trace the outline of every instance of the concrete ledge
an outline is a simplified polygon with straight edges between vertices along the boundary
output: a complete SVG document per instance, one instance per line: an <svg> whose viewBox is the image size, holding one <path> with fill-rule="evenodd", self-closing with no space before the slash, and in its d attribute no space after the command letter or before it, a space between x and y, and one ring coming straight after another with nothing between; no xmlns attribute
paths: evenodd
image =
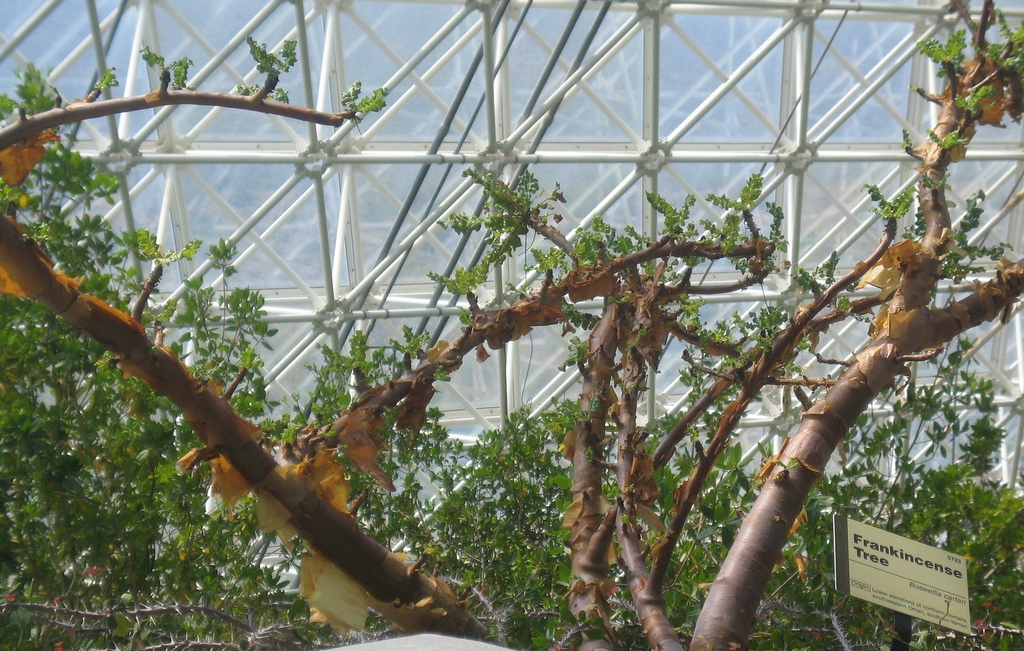
<svg viewBox="0 0 1024 651"><path fill-rule="evenodd" d="M503 647L481 642L432 634L415 635L336 648L330 651L347 651L352 650L367 651L508 651Z"/></svg>

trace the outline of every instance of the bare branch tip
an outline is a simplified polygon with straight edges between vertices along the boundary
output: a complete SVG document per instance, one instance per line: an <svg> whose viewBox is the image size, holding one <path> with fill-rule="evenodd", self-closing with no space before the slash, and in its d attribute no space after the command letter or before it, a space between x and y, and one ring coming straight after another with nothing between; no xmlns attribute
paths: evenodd
<svg viewBox="0 0 1024 651"><path fill-rule="evenodd" d="M145 308L152 293L158 285L163 273L163 265L157 265L154 266L149 276L141 288L140 294L133 307L131 313L131 317L137 322L141 324Z"/></svg>

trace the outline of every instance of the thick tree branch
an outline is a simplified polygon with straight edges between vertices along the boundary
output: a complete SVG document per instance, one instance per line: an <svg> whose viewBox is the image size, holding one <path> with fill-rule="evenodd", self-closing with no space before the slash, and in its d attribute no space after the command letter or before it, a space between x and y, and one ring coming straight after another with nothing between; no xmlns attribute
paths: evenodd
<svg viewBox="0 0 1024 651"><path fill-rule="evenodd" d="M916 148L915 157L922 161L919 200L925 223L924 235L907 264L890 305L875 320L872 340L826 395L806 411L800 425L761 490L713 584L699 618L690 651L718 651L744 647L749 636L757 606L795 520L834 451L858 417L878 394L888 388L905 367L902 358L938 346L987 318L994 318L1024 291L1024 261L1008 267L966 299L939 311L928 309L940 274L940 262L952 239L944 182L950 164L962 156L964 143L972 137L979 115L968 114L955 101L959 88L970 88L991 64L982 58L960 72L947 70L950 86L942 101L934 139ZM949 135L960 141L955 147L944 146ZM1013 69L1000 70L1002 75L1018 77Z"/></svg>
<svg viewBox="0 0 1024 651"><path fill-rule="evenodd" d="M621 545L622 562L626 569L626 578L636 610L638 619L652 648L659 651L685 651L680 637L667 616L667 604L662 593L649 589L649 576L644 559L645 558L636 524L636 516L633 512L629 521L621 515L629 512L628 507L620 506L617 520L618 538Z"/></svg>
<svg viewBox="0 0 1024 651"><path fill-rule="evenodd" d="M603 536L598 533L609 511L609 505L603 494L604 468L599 462L604 456L606 414L610 404L611 381L619 341L617 305L611 302L588 340L588 353L580 402L582 418L577 425L574 443L570 451L573 467L572 504L566 518L570 528L570 555L573 574L576 578L570 587L569 598L570 611L577 619L594 618L604 623L606 634L604 639L585 639L580 649L614 649L609 606L605 596L609 586L610 566L607 553L603 553L611 542L612 523L606 523Z"/></svg>
<svg viewBox="0 0 1024 651"><path fill-rule="evenodd" d="M839 294L865 274L882 256L895 236L895 221L888 219L883 239L871 256L834 283L800 311L787 327L776 338L770 350L764 353L743 377L740 395L725 408L715 431L687 480L675 491L675 504L667 531L654 556L650 582L652 590L662 591L670 559L683 526L720 454L727 448L731 434L750 402L771 381L774 371L792 358L796 345L822 310L834 303ZM665 464L689 427L736 380L721 377L676 425L659 447L654 456L656 467Z"/></svg>
<svg viewBox="0 0 1024 651"><path fill-rule="evenodd" d="M819 313L834 302L839 294L869 271L882 257L895 236L895 221L891 219L886 222L885 233L879 245L870 257L831 285L808 305L802 308L789 324L776 338L772 346L753 364L743 380L740 395L728 405L720 418L715 432L687 480L676 490L675 503L668 529L654 557L649 589L661 594L670 559L687 517L699 498L705 482L718 458L727 447L732 433L749 404L772 379L776 370L792 358L797 344L806 333ZM660 447L655 461L671 453L671 447L663 453ZM716 384L728 385L728 380L720 379Z"/></svg>
<svg viewBox="0 0 1024 651"><path fill-rule="evenodd" d="M733 644L742 649L754 620L753 616L780 552L788 539L791 528L813 486L818 482L833 452L857 418L903 369L902 354L938 346L979 324L995 318L1005 306L1013 303L1024 290L1024 264L1024 260L1006 268L1000 276L985 284L970 296L939 311L918 310L920 316L902 330L899 339L879 338L857 357L856 362L806 414L746 518L709 594L697 625L690 651L723 651Z"/></svg>
<svg viewBox="0 0 1024 651"><path fill-rule="evenodd" d="M770 352L761 359L762 369L770 368L787 361L798 340L811 329L824 327L823 322L816 320L817 315L828 306L833 304L840 293L863 276L879 261L895 237L895 221L888 220L880 243L869 257L822 292L808 305L802 308L792 322L776 339ZM734 370L735 377L722 378L706 391L705 395L681 417L659 445L654 455L655 467L662 467L670 460L675 448L685 436L688 429L706 409L732 385L745 376L750 363ZM833 310L834 318L826 323L840 320L842 315ZM870 299L867 304L874 304L875 299Z"/></svg>
<svg viewBox="0 0 1024 651"><path fill-rule="evenodd" d="M185 90L156 90L145 95L90 102L73 102L69 105L22 118L0 130L0 151L35 134L57 127L101 117L166 106L187 105L219 107L249 111L336 127L356 117L356 112L351 110L338 113L329 113L254 96L246 96L226 93Z"/></svg>
<svg viewBox="0 0 1024 651"><path fill-rule="evenodd" d="M137 377L158 393L174 401L206 447L218 451L254 487L276 498L290 513L289 521L313 548L362 586L373 599L374 609L404 627L416 630L435 630L482 638L487 631L443 585L417 572L409 572L405 562L362 532L350 514L339 512L321 496L306 479L285 476L274 471L279 467L268 451L258 444L259 428L236 414L228 403L192 375L168 348L154 344L137 320L92 296L78 292L74 280L54 272L52 265L33 242L24 236L14 219L6 217L0 220L0 289L35 300L66 320L70 325L116 354L123 373Z"/></svg>
<svg viewBox="0 0 1024 651"><path fill-rule="evenodd" d="M306 435L309 441L299 443L310 453L315 453L316 445L309 444L320 440L329 447L341 447L360 470L370 473L387 488L394 489L391 480L377 465L376 454L387 446L378 433L384 422L382 410L398 406L397 428L416 432L423 424L430 401L434 394L433 384L438 370L451 373L460 368L465 356L475 350L480 351L485 344L494 351L524 336L536 327L560 324L568 327L568 319L563 309L565 300L574 303L612 294L621 276L632 272L643 263L683 256L693 256L715 259L727 257L751 260L751 267L766 268L764 263L775 250L769 242L753 239L739 244L728 253L718 244L684 241L666 237L641 250L622 255L594 266L574 267L558 282L545 283L542 287L508 307L491 310L482 310L470 295L472 324L464 328L459 338L450 345L440 345L425 354L418 364L399 377L365 391L329 425ZM654 298L660 305L674 297L671 293Z"/></svg>

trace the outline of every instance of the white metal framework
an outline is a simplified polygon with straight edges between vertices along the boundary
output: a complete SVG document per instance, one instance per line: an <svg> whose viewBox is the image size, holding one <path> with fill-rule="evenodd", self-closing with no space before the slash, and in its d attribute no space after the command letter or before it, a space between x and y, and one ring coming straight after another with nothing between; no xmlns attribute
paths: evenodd
<svg viewBox="0 0 1024 651"><path fill-rule="evenodd" d="M574 229L600 215L613 224L656 233L658 216L643 199L648 190L680 202L685 195L736 192L751 173L763 170L772 199L785 209L791 267L815 267L837 250L850 265L875 247L882 228L862 187L872 182L890 195L914 182L913 162L902 151L902 129L920 143L937 115L910 87L940 90L933 65L917 54L918 40L941 36L958 21L942 1L823 2L812 0L468 0L268 0L262 3L184 0L0 0L0 88L13 89L16 68L33 62L67 98L87 93L98 69L116 68L122 95L145 93L159 82L137 53L146 45L169 60L188 55L195 63L189 83L201 89L227 91L241 83L260 83L244 39L249 35L277 49L286 38L298 41L298 66L282 79L293 103L340 111L340 97L353 81L390 88L387 108L358 125L315 127L265 116L189 107L166 108L83 124L78 144L121 179L120 200L105 216L120 229L149 228L166 247L180 247L192 238L237 243L234 283L261 288L278 331L267 369L277 397L300 394L309 381L306 366L320 358L319 345L342 347L354 329L368 330L378 343L400 337L402 326L451 340L464 302L438 289L425 271L449 272L479 255L479 240L444 231L437 222L452 211L474 211L481 195L460 172L475 165L510 177L527 165L547 188L560 184L568 200L562 225ZM566 344L558 332L535 331L482 364L468 363L444 388L439 402L454 433L470 436L499 424L510 409L543 410L579 381L574 369L561 370ZM959 205L979 188L987 194L987 210L974 241L1008 241L1021 256L1023 151L1019 126L981 132L953 179ZM1008 327L982 328L974 357L995 384L1003 423L1011 431L998 475L1012 485L1021 473L1022 323L1015 317ZM750 442L789 431L800 415L785 393L769 391L746 424ZM801 297L786 276L709 306L708 316L779 301L794 310ZM682 405L677 362L669 354L649 393L648 416L671 413ZM178 296L185 277L221 284L203 256L168 271L159 300ZM864 337L861 323L831 331L819 348L827 357L845 358ZM493 289L530 280L521 257L496 272L487 300L503 300ZM1012 22L1024 18L1021 1L999 3ZM719 218L709 203L699 200L701 217Z"/></svg>

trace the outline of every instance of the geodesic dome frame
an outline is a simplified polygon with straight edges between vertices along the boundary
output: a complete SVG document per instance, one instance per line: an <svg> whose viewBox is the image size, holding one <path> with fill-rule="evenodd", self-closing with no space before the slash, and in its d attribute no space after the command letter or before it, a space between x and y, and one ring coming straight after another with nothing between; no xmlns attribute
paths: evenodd
<svg viewBox="0 0 1024 651"><path fill-rule="evenodd" d="M875 247L882 227L862 186L872 182L889 196L915 183L914 161L903 152L902 131L922 143L937 115L911 87L942 91L934 65L918 54L917 41L943 36L961 20L942 3L888 0L875 3L760 0L598 2L579 0L510 0L386 2L371 0L273 0L261 4L156 0L50 0L13 6L0 33L0 75L4 88L13 88L16 68L32 62L67 99L89 91L99 70L115 67L124 96L149 92L159 81L138 55L144 45L172 60L185 55L196 62L188 82L201 89L224 91L259 78L244 40L249 35L275 49L295 39L299 64L281 81L294 103L334 111L352 82L390 89L386 110L337 129L215 109L182 106L97 120L77 128L78 148L119 177L120 197L104 216L120 229L148 228L169 249L195 239L236 244L235 277L220 279L203 255L167 270L157 302L179 297L184 279L252 286L265 293L270 320L279 331L266 368L273 394L280 399L303 393L322 344L340 350L355 330L367 331L375 344L402 337L402 326L451 340L466 301L444 291L425 274L467 265L482 252L479 238L459 236L438 224L450 212L479 210L482 195L462 171L483 168L509 180L528 167L548 189L558 183L567 199L562 226L569 232L601 216L611 224L656 234L659 216L644 198L651 191L678 203L687 194L734 193L754 171L764 173L766 197L784 210L790 270L815 267L837 251L849 267ZM437 402L454 434L469 437L500 424L512 409L543 410L579 382L575 368L563 368L566 344L559 332L536 331L480 364L470 363L443 385ZM951 180L960 207L978 189L986 193L986 212L972 242L1006 241L1021 255L1021 130L1014 125L980 132ZM1024 367L1020 317L983 329L971 355L996 388L1001 424L1010 431L996 475L1011 485L1019 481L1024 427L1020 414ZM801 412L784 390L770 389L745 421L744 446L790 432ZM750 290L710 300L708 319L774 302L794 311L802 298L790 276L777 276ZM670 351L647 393L646 418L671 415L684 405L679 359ZM496 271L481 298L496 305L508 299L508 288L531 282L530 258L519 257ZM824 335L818 348L830 358L846 358L864 339L864 325L854 321ZM728 270L711 265L697 273L706 283L729 278ZM1022 2L1000 3L1011 22L1024 18ZM709 202L697 201L701 218L721 217ZM871 411L878 418L890 413L882 402Z"/></svg>

